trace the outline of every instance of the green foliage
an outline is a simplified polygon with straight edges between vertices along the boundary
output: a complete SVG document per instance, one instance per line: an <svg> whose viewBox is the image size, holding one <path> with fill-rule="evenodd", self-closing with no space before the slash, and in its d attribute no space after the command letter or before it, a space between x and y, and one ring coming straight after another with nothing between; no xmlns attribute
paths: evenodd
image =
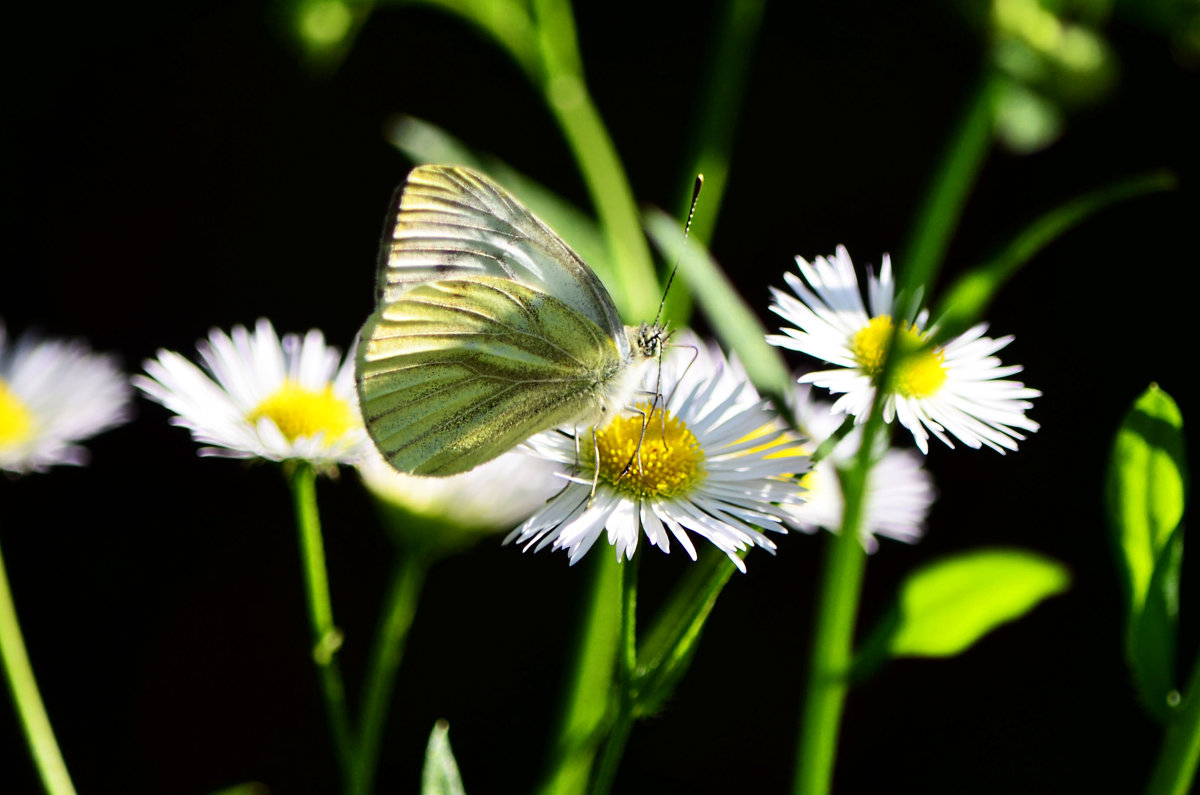
<svg viewBox="0 0 1200 795"><path fill-rule="evenodd" d="M964 274L946 290L934 315L938 324L937 340L945 340L965 330L983 314L1000 287L1043 248L1096 213L1116 203L1151 193L1173 189L1176 184L1175 176L1165 172L1153 172L1118 182L1076 197L1037 218L1016 234L998 251L983 263Z"/></svg>
<svg viewBox="0 0 1200 795"><path fill-rule="evenodd" d="M1106 489L1107 514L1121 569L1126 597L1126 651L1141 698L1155 715L1166 718L1175 699L1175 648L1179 581L1183 539L1181 522L1188 479L1182 427L1182 415L1172 398L1153 383L1135 402L1117 432L1110 461Z"/></svg>
<svg viewBox="0 0 1200 795"><path fill-rule="evenodd" d="M448 738L448 722L438 721L431 732L427 746L422 776L421 795L466 795L461 778Z"/></svg>
<svg viewBox="0 0 1200 795"><path fill-rule="evenodd" d="M860 668L873 662L869 657L944 657L959 654L995 628L1022 617L1042 601L1069 588L1070 575L1062 564L1035 553L1017 549L989 549L960 554L927 565L910 574L901 587L896 606L867 643L858 663Z"/></svg>
<svg viewBox="0 0 1200 795"><path fill-rule="evenodd" d="M782 406L791 389L792 379L780 350L766 343L765 338L767 331L752 308L747 304L718 263L696 242L690 242L680 257L680 277L695 296L710 325L718 337L729 349L736 351L754 386ZM678 222L660 211L651 210L645 214L645 223L648 234L660 251L668 251L682 239L682 229Z"/></svg>
<svg viewBox="0 0 1200 795"><path fill-rule="evenodd" d="M669 603L660 611L657 620L638 652L638 669L634 684L638 697L637 712L644 715L654 714L671 694L689 667L697 649L703 628L723 588L736 568L726 554L708 550L676 588Z"/></svg>

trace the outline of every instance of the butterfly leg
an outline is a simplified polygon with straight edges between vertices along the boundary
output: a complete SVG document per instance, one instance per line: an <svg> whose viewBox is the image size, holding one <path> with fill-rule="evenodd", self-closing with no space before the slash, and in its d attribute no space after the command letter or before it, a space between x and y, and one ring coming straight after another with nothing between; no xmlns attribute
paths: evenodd
<svg viewBox="0 0 1200 795"><path fill-rule="evenodd" d="M649 423L655 409L654 403L652 404L650 413L645 412L635 406L633 410L640 414L642 419L639 439L634 452L625 466L614 482L618 482L626 475L630 472L635 461L637 462L638 469L638 473L642 474L643 470L641 458L641 450ZM657 402L657 394L654 401Z"/></svg>
<svg viewBox="0 0 1200 795"><path fill-rule="evenodd" d="M595 426L591 428L594 463L594 472L592 485L588 500L588 507L590 508L594 501L598 485L600 469L600 454L598 441ZM577 457L578 459L578 438L576 434Z"/></svg>

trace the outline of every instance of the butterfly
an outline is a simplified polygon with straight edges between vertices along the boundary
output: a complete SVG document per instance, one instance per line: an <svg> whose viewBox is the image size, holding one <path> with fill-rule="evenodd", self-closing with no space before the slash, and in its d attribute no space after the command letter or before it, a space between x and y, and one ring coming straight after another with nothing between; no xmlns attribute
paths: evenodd
<svg viewBox="0 0 1200 795"><path fill-rule="evenodd" d="M377 283L377 308L362 327L354 372L365 426L382 455L400 472L443 477L469 470L502 454L537 432L564 425L603 427L626 407L639 385L645 363L659 358L667 331L657 322L623 326L607 289L580 257L552 230L499 185L482 174L463 167L428 165L415 168L408 176L381 242Z"/></svg>

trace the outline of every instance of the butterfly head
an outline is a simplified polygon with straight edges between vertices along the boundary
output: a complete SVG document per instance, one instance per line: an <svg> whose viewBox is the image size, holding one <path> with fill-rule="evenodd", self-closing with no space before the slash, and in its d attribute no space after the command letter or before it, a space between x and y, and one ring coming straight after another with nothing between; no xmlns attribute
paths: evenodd
<svg viewBox="0 0 1200 795"><path fill-rule="evenodd" d="M637 359L661 359L662 349L670 337L670 333L665 325L657 323L649 323L643 322L636 329L630 328L629 335L632 348Z"/></svg>

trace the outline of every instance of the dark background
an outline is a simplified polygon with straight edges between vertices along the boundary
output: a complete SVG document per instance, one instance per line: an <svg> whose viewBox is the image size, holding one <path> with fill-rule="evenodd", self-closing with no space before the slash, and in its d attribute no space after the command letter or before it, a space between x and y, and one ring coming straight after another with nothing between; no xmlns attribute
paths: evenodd
<svg viewBox="0 0 1200 795"><path fill-rule="evenodd" d="M144 6L30 4L4 12L0 312L11 334L33 327L116 352L131 372L160 346L189 353L208 329L269 317L282 332L319 327L343 350L371 308L376 240L389 196L409 166L383 139L384 122L398 111L429 119L586 206L584 188L555 125L513 65L459 22L423 9L378 7L341 70L323 79L306 70L289 40L283 5L162 3ZM878 617L906 571L943 553L1000 543L1038 549L1068 564L1074 588L953 660L896 662L850 695L837 775L838 791L996 792L1139 791L1161 738L1137 704L1122 660L1120 595L1099 507L1104 458L1119 416L1151 380L1161 383L1196 423L1193 272L1196 254L1200 71L1179 65L1162 34L1117 14L1105 30L1119 60L1119 81L1104 103L1071 115L1066 136L1049 150L1024 158L997 151L988 159L949 252L944 279L977 262L1024 223L1075 194L1154 167L1174 169L1180 190L1111 208L1044 250L1007 286L988 315L994 334L1017 334L1004 359L1025 365L1024 381L1045 391L1030 414L1044 426L1015 456L935 447L928 458L940 491L926 540L913 548L885 541L868 566L862 621ZM93 465L0 482L0 526L8 569L36 674L79 791L201 793L255 778L280 793L334 791L336 779L311 664L289 497L276 467L197 459L193 442L157 407L139 399L135 421L92 442ZM981 62L985 42L949 4L843 3L769 6L752 67L714 252L767 322L767 290L798 253L812 258L844 242L860 266L902 246L917 203ZM493 541L433 569L401 674L378 791L415 792L425 739L435 719L446 717L468 792L528 791L547 747L584 573L559 554L528 555ZM664 712L634 729L616 791L781 792L787 789L822 538L785 538L775 559L756 551L717 604L694 667ZM713 11L702 2L684 12L584 3L576 13L587 77L640 199L672 210L689 177L684 156ZM342 667L354 696L392 555L356 476L319 485L336 616L347 635ZM36 792L37 785L6 696L0 700L0 792ZM687 558L650 552L642 568L645 609L683 572ZM1182 661L1197 652L1196 565L1184 572Z"/></svg>

